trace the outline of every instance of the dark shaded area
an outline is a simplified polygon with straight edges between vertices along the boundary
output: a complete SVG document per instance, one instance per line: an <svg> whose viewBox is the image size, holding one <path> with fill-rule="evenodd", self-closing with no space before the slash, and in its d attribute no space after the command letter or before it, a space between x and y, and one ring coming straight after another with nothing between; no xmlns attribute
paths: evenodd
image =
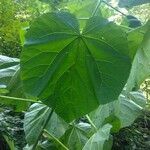
<svg viewBox="0 0 150 150"><path fill-rule="evenodd" d="M134 124L129 127L121 129L119 132L119 133L114 134L113 150L150 150L150 111L148 112L146 112L134 122Z"/></svg>
<svg viewBox="0 0 150 150"><path fill-rule="evenodd" d="M0 112L0 150L9 150L8 144L7 144L2 135L4 135L8 137L9 139L14 141L15 146L17 149L18 150L22 150L26 143L25 140L25 136L23 128L23 122L24 114L22 113L16 113L12 110L7 108L4 108L4 111Z"/></svg>
<svg viewBox="0 0 150 150"><path fill-rule="evenodd" d="M3 138L4 137L0 136L0 150L10 150L8 146L7 145L7 144Z"/></svg>
<svg viewBox="0 0 150 150"><path fill-rule="evenodd" d="M19 42L18 44L16 41L11 41L9 42L5 41L2 37L0 40L0 53L1 55L5 55L11 57L15 57L19 58L20 56L20 55L22 48Z"/></svg>
<svg viewBox="0 0 150 150"><path fill-rule="evenodd" d="M118 3L119 7L124 7L129 8L140 5L148 3L150 3L150 0L119 0L119 5Z"/></svg>
<svg viewBox="0 0 150 150"><path fill-rule="evenodd" d="M134 28L138 27L142 25L140 21L141 20L139 20L135 17L131 15L127 15L126 17L128 21L129 25L129 27Z"/></svg>

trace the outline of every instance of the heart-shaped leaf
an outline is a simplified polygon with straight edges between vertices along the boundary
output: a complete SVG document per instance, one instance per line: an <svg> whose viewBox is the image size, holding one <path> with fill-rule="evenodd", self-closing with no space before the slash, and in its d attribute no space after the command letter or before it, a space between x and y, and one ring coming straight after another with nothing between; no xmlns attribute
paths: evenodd
<svg viewBox="0 0 150 150"><path fill-rule="evenodd" d="M56 110L57 115L58 114L67 121L70 121L83 115L95 109L100 104L104 104L116 99L117 99L125 84L129 74L131 63L126 35L124 31L116 25L100 17L94 17L88 20L85 28L81 32L77 19L72 14L59 12L60 13L51 13L45 14L38 18L31 26L27 33L23 53L22 51L21 62L22 79L24 84L24 88L27 94L40 98L44 103Z"/></svg>

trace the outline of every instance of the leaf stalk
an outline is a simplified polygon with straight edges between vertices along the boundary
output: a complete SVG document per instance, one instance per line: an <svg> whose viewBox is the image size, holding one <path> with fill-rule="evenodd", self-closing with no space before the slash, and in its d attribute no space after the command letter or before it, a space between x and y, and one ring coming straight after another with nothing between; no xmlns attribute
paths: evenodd
<svg viewBox="0 0 150 150"><path fill-rule="evenodd" d="M94 14L96 14L99 7L102 1L100 0L98 0L97 4L92 14L92 17L96 15Z"/></svg>
<svg viewBox="0 0 150 150"><path fill-rule="evenodd" d="M7 101L7 100L10 101L12 100L26 102L37 103L44 104L40 101L37 101L29 99L22 98L12 97L8 96L0 95L0 100L3 99Z"/></svg>
<svg viewBox="0 0 150 150"><path fill-rule="evenodd" d="M54 139L54 141L58 143L60 145L66 150L69 150L60 140L51 134L46 130L44 128L44 132L48 138L48 139L52 139L50 138Z"/></svg>
<svg viewBox="0 0 150 150"><path fill-rule="evenodd" d="M97 130L97 128L93 122L90 118L89 115L86 115L86 117L91 125L94 129L97 133L98 128Z"/></svg>

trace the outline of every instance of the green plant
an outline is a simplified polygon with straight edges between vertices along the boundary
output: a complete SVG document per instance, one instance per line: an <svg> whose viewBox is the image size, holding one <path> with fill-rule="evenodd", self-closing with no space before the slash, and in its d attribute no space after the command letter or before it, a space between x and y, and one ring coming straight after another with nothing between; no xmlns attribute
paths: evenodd
<svg viewBox="0 0 150 150"><path fill-rule="evenodd" d="M122 128L131 125L134 121L142 112L146 104L146 100L142 93L138 90L142 82L150 75L150 71L148 67L150 63L149 56L150 58L150 22L135 29L122 26L109 21L97 13L97 12L102 1L98 1L91 17L84 20L84 25L81 19L70 13L65 11L61 11L43 14L32 23L25 36L25 43L20 60L4 56L0 56L0 79L1 89L0 102L6 105L12 104L17 112L18 105L20 110L25 110L29 107L28 111L25 113L24 124L24 128L27 144L24 149L31 150L55 149L64 150L86 150L90 149L95 150L111 149L113 140L112 133L116 133Z"/></svg>
<svg viewBox="0 0 150 150"><path fill-rule="evenodd" d="M37 0L25 0L27 1L21 0L1 0L0 5L1 5L0 10L0 54L12 57L20 57L20 53L22 49L22 48L19 35L20 34L20 30L27 24L27 22L35 18L41 14L46 11L49 11L49 6L44 4L42 4Z"/></svg>

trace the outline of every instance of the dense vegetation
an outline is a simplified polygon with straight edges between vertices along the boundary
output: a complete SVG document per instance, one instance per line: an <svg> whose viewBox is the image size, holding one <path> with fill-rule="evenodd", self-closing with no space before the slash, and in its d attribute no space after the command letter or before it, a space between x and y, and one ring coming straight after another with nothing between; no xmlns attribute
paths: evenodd
<svg viewBox="0 0 150 150"><path fill-rule="evenodd" d="M150 5L149 0L88 0L6 0L2 0L0 11L0 115L0 149L5 150L51 150L88 150L133 149L150 149L150 110L150 103L149 101L150 93L150 23L149 19L150 13L149 9Z"/></svg>

